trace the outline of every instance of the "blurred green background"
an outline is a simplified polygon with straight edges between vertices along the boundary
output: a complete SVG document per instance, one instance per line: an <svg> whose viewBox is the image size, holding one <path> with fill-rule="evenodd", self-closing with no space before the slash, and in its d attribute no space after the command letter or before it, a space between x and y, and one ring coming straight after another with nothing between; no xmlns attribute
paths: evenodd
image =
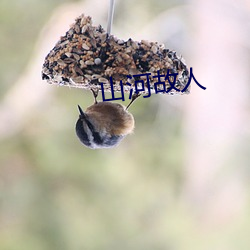
<svg viewBox="0 0 250 250"><path fill-rule="evenodd" d="M58 39L80 13L91 15L95 24L102 24L105 28L109 1L25 0L14 1L1 0L0 5L0 204L0 250L69 250L143 249L166 250L210 249L217 250L250 250L250 188L249 184L250 122L249 82L250 42L250 5L248 1L195 1L132 0L116 2L113 32L116 36L123 38L147 39L164 43L166 47L175 50L185 58L188 65L193 68L196 79L208 89L204 91L193 85L191 94L187 96L154 96L145 99L141 98L130 108L136 120L135 133L129 136L115 149L91 150L82 146L75 135L74 127L78 115L77 104L86 107L94 102L90 91L53 86L41 81L41 70L43 59Z"/></svg>

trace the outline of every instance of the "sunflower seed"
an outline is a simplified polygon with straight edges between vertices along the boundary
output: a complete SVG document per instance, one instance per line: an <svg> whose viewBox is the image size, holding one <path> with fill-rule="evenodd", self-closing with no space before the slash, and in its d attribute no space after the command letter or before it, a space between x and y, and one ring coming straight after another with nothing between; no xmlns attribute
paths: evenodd
<svg viewBox="0 0 250 250"><path fill-rule="evenodd" d="M149 41L146 40L142 40L141 43L149 47L150 47L150 45Z"/></svg>
<svg viewBox="0 0 250 250"><path fill-rule="evenodd" d="M84 43L83 42L82 47L83 49L88 50L90 49L88 45Z"/></svg>
<svg viewBox="0 0 250 250"><path fill-rule="evenodd" d="M97 80L101 83L105 83L106 84L110 82L105 78L102 77Z"/></svg>
<svg viewBox="0 0 250 250"><path fill-rule="evenodd" d="M80 33L80 29L79 25L75 25L75 30L78 35Z"/></svg>
<svg viewBox="0 0 250 250"><path fill-rule="evenodd" d="M95 74L93 74L92 77L92 79L97 79L101 77L101 75Z"/></svg>
<svg viewBox="0 0 250 250"><path fill-rule="evenodd" d="M94 62L90 60L88 60L84 62L86 63L84 64L89 65L94 65Z"/></svg>
<svg viewBox="0 0 250 250"><path fill-rule="evenodd" d="M69 63L75 62L75 59L71 58L67 58L63 60L66 64L71 64Z"/></svg>
<svg viewBox="0 0 250 250"><path fill-rule="evenodd" d="M79 67L75 66L74 68L75 72L79 74L79 75L83 75L84 73L83 72Z"/></svg>
<svg viewBox="0 0 250 250"><path fill-rule="evenodd" d="M157 46L153 45L151 48L151 51L155 54L156 54L158 50Z"/></svg>
<svg viewBox="0 0 250 250"><path fill-rule="evenodd" d="M65 54L69 59L71 57L72 53L68 52L66 52Z"/></svg>
<svg viewBox="0 0 250 250"><path fill-rule="evenodd" d="M73 53L74 58L78 61L80 60L80 56L77 54Z"/></svg>
<svg viewBox="0 0 250 250"><path fill-rule="evenodd" d="M67 64L61 59L60 59L57 61L60 66L66 66Z"/></svg>

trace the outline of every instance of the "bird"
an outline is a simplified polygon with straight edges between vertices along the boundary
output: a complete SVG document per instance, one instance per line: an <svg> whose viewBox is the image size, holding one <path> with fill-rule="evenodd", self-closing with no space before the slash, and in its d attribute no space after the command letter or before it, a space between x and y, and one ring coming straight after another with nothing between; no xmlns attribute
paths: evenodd
<svg viewBox="0 0 250 250"><path fill-rule="evenodd" d="M135 125L134 117L128 110L129 107L140 94L134 94L130 102L127 107L121 104L106 101L104 102L97 102L98 91L91 89L95 100L94 104L87 108L84 112L78 104L79 116L75 128L76 134L82 144L87 147L91 149L112 148L118 145L127 135L132 133L134 129Z"/></svg>

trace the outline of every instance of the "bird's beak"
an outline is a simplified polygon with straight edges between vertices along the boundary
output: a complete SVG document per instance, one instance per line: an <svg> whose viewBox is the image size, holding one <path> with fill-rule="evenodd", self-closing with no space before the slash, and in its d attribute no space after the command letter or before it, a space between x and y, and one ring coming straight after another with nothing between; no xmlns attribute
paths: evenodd
<svg viewBox="0 0 250 250"><path fill-rule="evenodd" d="M85 114L79 105L78 104L78 109L80 114L80 118L86 118Z"/></svg>

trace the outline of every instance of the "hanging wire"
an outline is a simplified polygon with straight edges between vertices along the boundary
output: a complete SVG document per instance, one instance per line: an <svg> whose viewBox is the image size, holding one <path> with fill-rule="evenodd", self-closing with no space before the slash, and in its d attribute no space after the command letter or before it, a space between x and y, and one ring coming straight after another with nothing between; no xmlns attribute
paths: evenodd
<svg viewBox="0 0 250 250"><path fill-rule="evenodd" d="M112 25L114 12L115 0L110 0L110 4L109 8L108 17L107 32L109 34L111 34Z"/></svg>

